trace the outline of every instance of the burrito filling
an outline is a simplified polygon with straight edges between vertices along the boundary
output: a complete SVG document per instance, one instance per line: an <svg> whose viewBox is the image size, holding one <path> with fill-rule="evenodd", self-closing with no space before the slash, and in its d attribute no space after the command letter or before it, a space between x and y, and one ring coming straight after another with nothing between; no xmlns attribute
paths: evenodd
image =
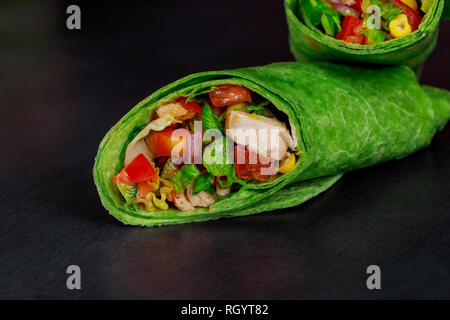
<svg viewBox="0 0 450 320"><path fill-rule="evenodd" d="M281 175L289 173L299 161L300 153L297 149L297 139L294 126L289 122L287 115L278 110L272 103L245 87L231 84L225 84L205 88L160 104L153 113L149 122L126 147L124 166L113 179L127 204L140 206L147 211L166 210L171 206L185 212L200 207L206 208L215 203L230 196L247 183L265 183L273 181Z"/></svg>
<svg viewBox="0 0 450 320"><path fill-rule="evenodd" d="M307 26L312 27L316 27L328 35L348 43L354 43L364 45L373 44L407 36L418 29L423 17L431 7L434 0L320 0L299 0L299 13Z"/></svg>

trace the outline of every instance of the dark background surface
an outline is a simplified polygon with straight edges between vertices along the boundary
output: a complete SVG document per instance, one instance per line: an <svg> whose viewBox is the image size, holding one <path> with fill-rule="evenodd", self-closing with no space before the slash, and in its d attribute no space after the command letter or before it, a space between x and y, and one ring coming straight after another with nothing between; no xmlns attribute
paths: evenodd
<svg viewBox="0 0 450 320"><path fill-rule="evenodd" d="M292 60L287 41L287 29L281 0L179 1L132 2L72 1L82 9L82 31L68 31L65 26L67 2L56 1L1 1L0 13L0 298L182 298L186 299L301 298L450 298L450 127L438 134L430 147L405 159L349 173L327 192L301 206L247 217L150 229L123 226L103 209L94 186L91 171L99 142L110 127L135 104L158 88L187 74L200 71L266 64L271 62ZM442 23L439 44L426 64L422 77L422 83L450 89L448 62L450 23ZM382 273L382 290L372 292L366 288L366 267L372 264L380 265ZM74 263L82 269L82 291L66 289L66 268Z"/></svg>

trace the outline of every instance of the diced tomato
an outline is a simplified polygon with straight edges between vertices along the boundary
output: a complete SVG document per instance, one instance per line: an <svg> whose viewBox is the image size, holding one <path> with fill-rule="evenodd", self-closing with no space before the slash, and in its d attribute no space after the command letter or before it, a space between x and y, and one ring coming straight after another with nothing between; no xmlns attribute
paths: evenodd
<svg viewBox="0 0 450 320"><path fill-rule="evenodd" d="M336 39L345 41L349 36L354 35L354 29L363 21L351 15L346 15L343 20L341 26L341 31L336 34Z"/></svg>
<svg viewBox="0 0 450 320"><path fill-rule="evenodd" d="M165 129L162 131L155 131L149 134L145 140L145 142L150 152L155 158L162 157L171 157L173 148L180 143L187 144L182 137L172 137L175 130L172 129ZM181 149L185 148L182 144ZM175 129L180 130L182 129Z"/></svg>
<svg viewBox="0 0 450 320"><path fill-rule="evenodd" d="M364 35L362 34L358 34L360 35L352 35L347 37L346 42L349 43L353 43L362 44L364 41Z"/></svg>
<svg viewBox="0 0 450 320"><path fill-rule="evenodd" d="M202 110L198 103L191 101L187 102L187 98L183 97L177 100L177 102L181 104L182 107L188 111L193 112L199 115L203 114L202 113Z"/></svg>
<svg viewBox="0 0 450 320"><path fill-rule="evenodd" d="M408 19L408 23L410 24L412 31L413 31L417 30L421 22L422 18L418 10L416 10L410 7L401 1L399 0L393 0L395 4L398 8L405 8L402 13L406 15Z"/></svg>
<svg viewBox="0 0 450 320"><path fill-rule="evenodd" d="M242 86L234 85L219 85L217 89L213 91L209 92L209 96L211 103L213 107L223 107L239 103L246 102L251 102L252 100L250 90Z"/></svg>
<svg viewBox="0 0 450 320"><path fill-rule="evenodd" d="M147 194L153 192L153 187L146 182L140 182L138 186L138 192L137 197L141 198L145 198Z"/></svg>
<svg viewBox="0 0 450 320"><path fill-rule="evenodd" d="M181 169L186 164L195 164L201 172L207 171L202 164L196 164L196 160L202 162L202 135L196 137L196 133L181 128L174 130L165 130L158 132L153 132L147 137L145 141L150 152L155 155L156 162L156 166L162 169L168 158L172 156L173 149L176 147L175 154L174 153L175 158L182 157L181 162L176 161L175 166ZM173 135L176 130L180 130L178 137ZM197 158L195 157L197 151Z"/></svg>
<svg viewBox="0 0 450 320"><path fill-rule="evenodd" d="M343 20L340 32L336 34L336 39L345 41L349 43L357 43L362 44L364 41L364 36L361 32L363 29L363 20L362 20L351 15L346 15Z"/></svg>
<svg viewBox="0 0 450 320"><path fill-rule="evenodd" d="M271 166L270 159L261 156L249 151L247 147L242 145L237 145L235 148L235 168L237 176L242 179L252 179L260 181L265 181L268 177L268 175L262 175L262 168L270 168ZM256 164L251 164L249 160L256 156ZM245 159L245 161L242 165L242 160L238 162L238 159ZM276 170L274 170L272 175L276 175ZM260 163L264 161L264 164Z"/></svg>
<svg viewBox="0 0 450 320"><path fill-rule="evenodd" d="M355 43L362 44L364 43L366 38L364 34L362 32L364 29L363 25L363 21L361 19L361 22L354 28L353 33L354 35L348 37L346 41L349 43Z"/></svg>
<svg viewBox="0 0 450 320"><path fill-rule="evenodd" d="M355 0L355 3L349 6L361 12L362 12L362 1L364 0Z"/></svg>
<svg viewBox="0 0 450 320"><path fill-rule="evenodd" d="M362 34L363 29L364 31L363 21L361 20L359 24L353 29L353 33L354 35L358 35Z"/></svg>
<svg viewBox="0 0 450 320"><path fill-rule="evenodd" d="M126 167L116 176L113 178L115 182L117 179L121 182L128 183L137 183L147 181L153 181L158 179L157 173L154 168L146 157L141 153Z"/></svg>

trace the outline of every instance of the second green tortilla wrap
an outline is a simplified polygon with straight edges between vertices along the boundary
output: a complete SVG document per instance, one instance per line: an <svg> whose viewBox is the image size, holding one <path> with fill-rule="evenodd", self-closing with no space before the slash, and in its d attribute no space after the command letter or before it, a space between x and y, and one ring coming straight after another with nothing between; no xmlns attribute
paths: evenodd
<svg viewBox="0 0 450 320"><path fill-rule="evenodd" d="M439 22L441 18L449 18L450 13L447 5L444 10L444 0L435 0L431 8L424 17L422 22L417 31L405 37L371 45L350 44L343 41L337 40L332 37L328 36L319 29L306 26L302 20L298 11L298 6L299 0L285 0L285 5L286 13L289 29L289 39L292 52L298 61L338 61L375 64L392 65L408 65L414 69L418 69L436 46Z"/></svg>
<svg viewBox="0 0 450 320"><path fill-rule="evenodd" d="M109 212L124 223L133 225L152 226L208 220L250 214L297 205L325 190L338 180L343 172L406 156L428 145L437 130L442 129L450 117L449 93L435 88L423 88L418 84L413 72L407 67L386 68L377 70L357 68L327 63L277 63L266 66L226 71L217 71L194 74L169 84L142 101L132 109L110 130L101 143L95 162L94 177L102 203ZM293 170L274 181L254 184L247 184L231 197L213 204L209 208L183 212L171 208L150 213L127 205L113 182L113 178L122 168L126 146L147 123L153 112L161 103L193 91L221 84L235 84L245 86L269 100L280 110L286 114L295 128L301 154L301 159Z"/></svg>

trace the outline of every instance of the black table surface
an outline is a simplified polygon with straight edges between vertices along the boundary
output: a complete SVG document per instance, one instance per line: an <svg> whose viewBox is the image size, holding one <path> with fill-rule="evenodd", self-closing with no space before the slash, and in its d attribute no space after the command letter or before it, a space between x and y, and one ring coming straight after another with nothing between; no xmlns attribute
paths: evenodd
<svg viewBox="0 0 450 320"><path fill-rule="evenodd" d="M214 69L225 69L293 60L287 42L287 29L281 0L179 1L132 2L72 1L81 6L82 30L70 31L66 28L66 7L70 1L2 1L0 8L0 196L0 298L120 298L181 299L404 298L450 298L450 126L435 136L430 147L404 159L348 173L331 189L301 206L240 218L157 228L143 228L124 226L109 215L100 203L92 177L92 167L99 142L110 127L136 103L160 87L190 73ZM438 46L426 64L421 79L422 83L450 89L448 61L450 24L442 21ZM70 264L81 267L81 290L68 290L66 269ZM368 290L366 268L374 264L381 267L381 290Z"/></svg>

